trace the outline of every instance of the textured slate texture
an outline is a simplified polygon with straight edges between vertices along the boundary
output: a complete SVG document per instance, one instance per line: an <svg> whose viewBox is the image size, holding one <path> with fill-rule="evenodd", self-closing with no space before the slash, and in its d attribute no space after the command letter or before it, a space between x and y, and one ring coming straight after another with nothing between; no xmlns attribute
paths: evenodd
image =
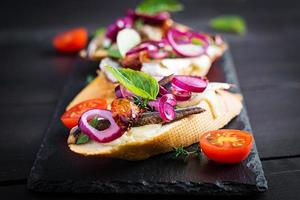
<svg viewBox="0 0 300 200"><path fill-rule="evenodd" d="M171 153L164 154L142 161L135 162L106 158L84 157L75 154L68 150L66 143L67 131L59 121L59 117L63 112L66 105L72 98L85 84L86 75L94 71L98 64L81 60L66 84L63 92L62 97L54 113L53 119L49 126L33 167L28 182L28 188L35 191L44 192L100 193L131 193L154 194L187 194L210 195L237 195L248 194L266 191L267 185L255 145L247 160L237 165L219 165L207 160L205 156L202 156L200 161L195 159L191 159L186 163L180 160L175 160L171 159ZM238 85L238 82L230 53L227 51L222 59L216 63L209 75L210 80L219 81L224 81ZM251 132L251 128L246 111L244 108L242 113L229 124L226 128L244 129ZM197 148L195 145L189 148Z"/></svg>

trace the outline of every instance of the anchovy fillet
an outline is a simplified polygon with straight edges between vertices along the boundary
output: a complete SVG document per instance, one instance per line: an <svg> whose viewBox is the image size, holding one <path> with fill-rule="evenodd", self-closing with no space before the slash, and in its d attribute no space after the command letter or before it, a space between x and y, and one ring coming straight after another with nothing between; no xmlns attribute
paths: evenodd
<svg viewBox="0 0 300 200"><path fill-rule="evenodd" d="M134 122L133 120L132 126L135 127L151 124L156 124L163 123L161 124L167 123L163 121L159 113L160 112L145 112L147 113L142 113ZM197 114L201 113L205 111L204 109L199 107L194 106L192 107L176 109L175 111L176 113L176 118L172 121L179 120L185 117L193 114Z"/></svg>

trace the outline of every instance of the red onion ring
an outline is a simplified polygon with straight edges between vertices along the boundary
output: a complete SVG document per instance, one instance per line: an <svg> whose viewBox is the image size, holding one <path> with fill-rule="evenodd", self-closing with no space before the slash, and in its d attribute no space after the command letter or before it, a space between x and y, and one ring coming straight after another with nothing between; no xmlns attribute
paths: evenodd
<svg viewBox="0 0 300 200"><path fill-rule="evenodd" d="M120 128L116 123L112 116L112 115L111 111L107 110L97 109L91 109L93 110L89 110L82 115L79 122L79 127L81 131L87 135L93 140L101 143L105 143L110 142L122 136L125 132L125 131ZM103 118L109 120L110 124L110 125L107 129L100 131L90 125L88 121L96 117Z"/></svg>
<svg viewBox="0 0 300 200"><path fill-rule="evenodd" d="M208 83L207 79L204 79L200 77L194 76L193 76L178 75L173 77L172 82L174 85L183 90L185 90L191 92L195 92L199 93L203 92L206 88L208 84Z"/></svg>
<svg viewBox="0 0 300 200"><path fill-rule="evenodd" d="M127 16L129 16L135 19L140 18L144 20L144 23L153 24L160 24L164 22L166 20L170 18L170 14L167 12L161 12L154 15L148 15L143 13L139 13L131 9L130 8L127 12Z"/></svg>
<svg viewBox="0 0 300 200"><path fill-rule="evenodd" d="M209 44L206 37L203 35L199 33L189 31L187 32L183 32L175 28L171 28L167 33L167 39L169 43L172 47L175 52L176 53L181 56L188 57L196 57L201 55L204 54L206 49ZM192 52L182 49L183 45L187 45L188 44L193 45L192 42L192 38L196 38L202 41L204 44L203 48L200 48L200 46L198 45L194 45L195 47L199 47L199 50L197 51ZM187 39L185 40L177 41L175 40L179 38L177 37L184 37Z"/></svg>
<svg viewBox="0 0 300 200"><path fill-rule="evenodd" d="M190 99L192 95L192 93L188 91L184 90L178 90L174 89L172 92L172 93L177 101L186 101Z"/></svg>
<svg viewBox="0 0 300 200"><path fill-rule="evenodd" d="M118 85L115 89L115 94L117 98L119 98L132 97L133 95L132 93L123 86L122 85Z"/></svg>
<svg viewBox="0 0 300 200"><path fill-rule="evenodd" d="M169 52L165 51L162 52L158 51L152 52L154 51L149 51L148 53L150 58L157 59L162 59L167 57L171 54Z"/></svg>
<svg viewBox="0 0 300 200"><path fill-rule="evenodd" d="M131 28L133 25L133 18L128 16L125 16L125 17L117 19L114 23L108 26L106 33L106 38L110 39L111 42L115 42L116 40L117 35L119 31L125 28Z"/></svg>
<svg viewBox="0 0 300 200"><path fill-rule="evenodd" d="M126 53L126 56L134 55L138 54L142 51L146 51L149 49L146 47L137 47L135 48L134 48L130 50Z"/></svg>
<svg viewBox="0 0 300 200"><path fill-rule="evenodd" d="M168 94L169 92L167 89L160 85L159 88L159 94L162 95Z"/></svg>
<svg viewBox="0 0 300 200"><path fill-rule="evenodd" d="M169 52L165 51L160 51L160 48L163 48L164 44L165 46L165 41L145 41L136 47L130 50L126 53L126 56L134 55L138 54L142 51L147 51L150 58L159 59L165 58L169 56Z"/></svg>
<svg viewBox="0 0 300 200"><path fill-rule="evenodd" d="M175 119L176 117L176 113L173 107L170 103L172 103L176 102L176 101L173 95L169 94L165 94L167 95L163 95L159 100L159 102L158 109L162 119L166 122L169 122ZM170 99L171 95L174 99Z"/></svg>
<svg viewBox="0 0 300 200"><path fill-rule="evenodd" d="M152 100L154 101L149 101L148 104L151 108L157 111L159 110L159 106L158 108L159 104L159 101L157 100Z"/></svg>
<svg viewBox="0 0 300 200"><path fill-rule="evenodd" d="M166 103L171 104L169 105L174 106L178 103L177 102L175 98L174 95L170 94L166 94L161 97L162 98L166 98Z"/></svg>
<svg viewBox="0 0 300 200"><path fill-rule="evenodd" d="M115 89L115 94L117 98L123 98L123 95L120 89L120 85L118 85Z"/></svg>

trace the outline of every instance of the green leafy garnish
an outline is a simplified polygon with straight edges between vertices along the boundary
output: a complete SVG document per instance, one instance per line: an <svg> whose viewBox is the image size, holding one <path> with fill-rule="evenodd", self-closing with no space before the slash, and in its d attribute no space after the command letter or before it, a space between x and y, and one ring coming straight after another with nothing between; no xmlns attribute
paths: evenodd
<svg viewBox="0 0 300 200"><path fill-rule="evenodd" d="M156 97L159 91L159 85L156 79L151 76L148 74L140 71L136 71L131 69L113 68L109 66L106 66L106 69L114 75L114 76L123 86L136 95L145 99L149 99L152 100L156 99Z"/></svg>
<svg viewBox="0 0 300 200"><path fill-rule="evenodd" d="M201 40L197 38L192 38L191 42L193 43L191 44L199 45L203 46L204 45L202 40Z"/></svg>
<svg viewBox="0 0 300 200"><path fill-rule="evenodd" d="M82 132L80 132L76 141L76 144L79 144L77 145L87 143L90 139L88 135L87 135ZM93 118L89 123L92 127L96 128L97 124L98 126L99 120L98 118L97 118Z"/></svg>
<svg viewBox="0 0 300 200"><path fill-rule="evenodd" d="M104 27L100 27L102 28L99 28L96 30L94 35L96 36L104 34L106 32L106 28Z"/></svg>
<svg viewBox="0 0 300 200"><path fill-rule="evenodd" d="M136 96L133 96L134 104L135 104L139 107L144 109L149 110L148 104L149 100L150 99L144 99L140 97Z"/></svg>
<svg viewBox="0 0 300 200"><path fill-rule="evenodd" d="M186 150L183 146L181 146L177 148L174 148L174 152L173 157L175 159L184 159L182 160L186 161L192 156L193 156L198 159L202 158L201 157L201 151L198 149L194 151L190 151Z"/></svg>
<svg viewBox="0 0 300 200"><path fill-rule="evenodd" d="M119 50L117 48L111 47L110 47L107 52L108 52L108 56L113 58L120 59L122 57Z"/></svg>
<svg viewBox="0 0 300 200"><path fill-rule="evenodd" d="M78 135L77 141L76 139L76 144L79 144L77 145L87 143L89 140L90 139L89 136L85 135L87 134L81 133Z"/></svg>
<svg viewBox="0 0 300 200"><path fill-rule="evenodd" d="M89 83L93 81L94 80L94 76L91 74L89 74L86 79L86 83Z"/></svg>
<svg viewBox="0 0 300 200"><path fill-rule="evenodd" d="M98 118L97 118L93 118L89 123L92 127L96 128L97 124L98 126L99 120Z"/></svg>
<svg viewBox="0 0 300 200"><path fill-rule="evenodd" d="M214 18L210 20L210 26L214 29L218 31L227 32L231 32L240 34L244 34L245 33L247 29L245 20L242 17L234 15L230 15L226 16L221 16Z"/></svg>
<svg viewBox="0 0 300 200"><path fill-rule="evenodd" d="M153 15L157 13L165 11L170 12L174 12L183 10L183 5L176 0L145 0L139 4L136 9L137 12L146 14Z"/></svg>
<svg viewBox="0 0 300 200"><path fill-rule="evenodd" d="M134 27L139 30L140 29L144 26L144 20L142 19L136 19L134 23Z"/></svg>

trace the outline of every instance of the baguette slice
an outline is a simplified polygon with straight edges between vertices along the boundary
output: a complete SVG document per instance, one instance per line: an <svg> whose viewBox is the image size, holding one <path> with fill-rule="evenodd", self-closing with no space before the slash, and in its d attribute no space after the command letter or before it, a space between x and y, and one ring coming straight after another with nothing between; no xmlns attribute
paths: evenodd
<svg viewBox="0 0 300 200"><path fill-rule="evenodd" d="M79 145L73 144L69 144L69 148L74 152L87 156L114 157L129 160L141 160L149 158L151 156L170 151L175 147L186 146L199 142L200 135L207 131L219 129L223 127L239 114L242 108L242 99L239 94L235 94L222 90L218 90L216 93L216 97L219 104L218 108L212 108L210 103L207 101L200 101L199 106L205 109L205 112L189 116L183 119L163 125L159 124L148 125L140 127L136 127L132 128L119 138L109 143L104 144L93 141L89 141L88 143ZM212 109L217 109L220 114L216 118L213 114Z"/></svg>

